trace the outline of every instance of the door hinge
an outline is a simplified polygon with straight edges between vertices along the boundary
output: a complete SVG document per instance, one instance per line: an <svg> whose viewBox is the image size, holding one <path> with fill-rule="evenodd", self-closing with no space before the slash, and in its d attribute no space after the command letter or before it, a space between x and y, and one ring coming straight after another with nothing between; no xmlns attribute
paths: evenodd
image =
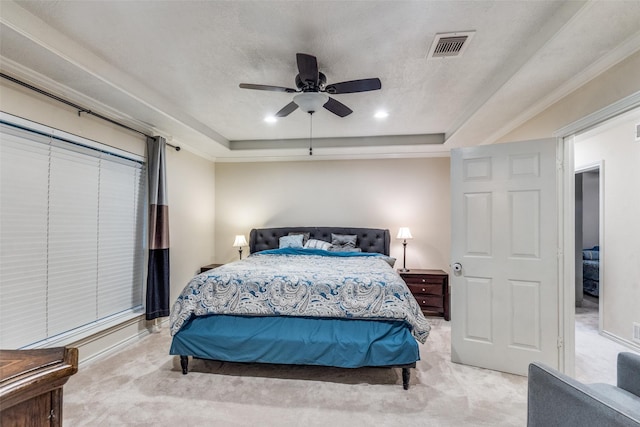
<svg viewBox="0 0 640 427"><path fill-rule="evenodd" d="M564 166L563 165L563 160L559 158L556 158L556 167L558 171L563 171Z"/></svg>
<svg viewBox="0 0 640 427"><path fill-rule="evenodd" d="M557 340L557 347L559 348L563 348L564 344L563 339L562 337L558 337Z"/></svg>

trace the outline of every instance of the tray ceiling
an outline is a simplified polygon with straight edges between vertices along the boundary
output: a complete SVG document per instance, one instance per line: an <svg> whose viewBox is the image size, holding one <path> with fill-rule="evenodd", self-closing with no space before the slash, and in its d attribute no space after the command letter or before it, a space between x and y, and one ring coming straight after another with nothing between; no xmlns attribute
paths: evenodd
<svg viewBox="0 0 640 427"><path fill-rule="evenodd" d="M314 158L446 155L451 148L492 142L555 100L640 49L640 1L215 1L203 2L93 1L89 2L3 1L0 11L2 40L0 47L1 70L148 133L161 134L189 150L220 161L307 158L311 117L299 109L272 124L263 121L291 101L293 94L239 89L240 82L295 87L297 51L315 56L329 83L379 76L382 90L333 96L355 112L342 119L323 109L313 115ZM471 33L461 56L429 58L431 46L442 33ZM373 117L380 109L389 113L382 121Z"/></svg>

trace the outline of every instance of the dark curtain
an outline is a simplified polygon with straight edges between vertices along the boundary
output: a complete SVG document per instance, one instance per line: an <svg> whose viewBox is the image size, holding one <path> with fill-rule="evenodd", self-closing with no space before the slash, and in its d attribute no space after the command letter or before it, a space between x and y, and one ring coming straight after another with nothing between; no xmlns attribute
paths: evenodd
<svg viewBox="0 0 640 427"><path fill-rule="evenodd" d="M170 275L169 254L169 224L166 179L166 140L161 137L147 138L147 166L149 198L149 246L148 269L146 299L146 319L151 320L161 317L166 317L170 315L170 284L169 279Z"/></svg>

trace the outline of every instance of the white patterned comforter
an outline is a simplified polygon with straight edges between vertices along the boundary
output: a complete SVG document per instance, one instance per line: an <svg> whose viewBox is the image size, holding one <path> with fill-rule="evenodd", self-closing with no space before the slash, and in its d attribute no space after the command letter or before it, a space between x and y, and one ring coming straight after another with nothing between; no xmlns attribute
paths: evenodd
<svg viewBox="0 0 640 427"><path fill-rule="evenodd" d="M287 251L283 249L254 254L243 260L231 263L198 275L189 282L173 305L170 319L172 336L192 317L213 314L222 314L268 316L289 316L366 319L393 319L406 321L412 328L412 334L420 342L424 343L430 331L430 326L417 303L402 279L381 256L337 256L327 251L311 250Z"/></svg>

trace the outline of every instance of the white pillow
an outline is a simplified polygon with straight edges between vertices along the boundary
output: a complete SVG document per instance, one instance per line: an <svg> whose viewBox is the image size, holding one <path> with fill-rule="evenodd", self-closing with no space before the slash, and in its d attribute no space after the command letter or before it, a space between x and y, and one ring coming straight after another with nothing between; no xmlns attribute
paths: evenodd
<svg viewBox="0 0 640 427"><path fill-rule="evenodd" d="M330 246L332 245L328 242L324 241L315 239L309 239L304 246L305 248L314 249L329 250Z"/></svg>

